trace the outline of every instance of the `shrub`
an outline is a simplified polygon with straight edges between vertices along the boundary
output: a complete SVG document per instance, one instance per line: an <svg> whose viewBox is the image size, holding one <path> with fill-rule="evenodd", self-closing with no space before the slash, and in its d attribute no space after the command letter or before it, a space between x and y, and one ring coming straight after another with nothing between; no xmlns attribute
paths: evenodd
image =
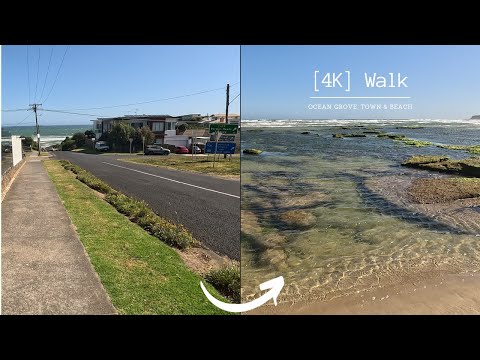
<svg viewBox="0 0 480 360"><path fill-rule="evenodd" d="M31 137L28 136L23 139L23 145L28 147L32 146L34 142L32 137Z"/></svg>
<svg viewBox="0 0 480 360"><path fill-rule="evenodd" d="M76 148L76 144L75 140L74 140L67 138L61 144L61 150L64 151L70 151Z"/></svg>
<svg viewBox="0 0 480 360"><path fill-rule="evenodd" d="M240 287L241 289L240 280L240 270L238 266L230 265L222 268L211 271L205 275L205 279L211 284L220 292L224 295L228 297L236 303L240 303Z"/></svg>
<svg viewBox="0 0 480 360"><path fill-rule="evenodd" d="M86 137L86 138L90 139L94 137L95 137L95 133L91 130L86 130L84 133Z"/></svg>
<svg viewBox="0 0 480 360"><path fill-rule="evenodd" d="M77 174L77 179L82 182L84 183L91 188L104 194L107 194L116 193L116 190L115 190L111 187L102 181L92 175L86 171L80 168L80 172L77 166L77 169L72 169L73 172Z"/></svg>

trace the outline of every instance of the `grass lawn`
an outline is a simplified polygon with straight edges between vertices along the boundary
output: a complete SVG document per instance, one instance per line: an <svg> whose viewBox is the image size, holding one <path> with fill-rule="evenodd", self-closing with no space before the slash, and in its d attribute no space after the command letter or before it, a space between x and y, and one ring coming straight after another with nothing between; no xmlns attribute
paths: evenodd
<svg viewBox="0 0 480 360"><path fill-rule="evenodd" d="M215 167L213 167L213 155L210 155L208 161L206 157L201 156L196 157L192 160L192 156L184 156L172 154L168 156L157 156L122 159L117 159L119 160L155 166L202 173L214 175L221 175L240 176L240 156L236 154L232 156L232 159L224 159L222 154L220 157L220 161L215 161Z"/></svg>
<svg viewBox="0 0 480 360"><path fill-rule="evenodd" d="M211 304L204 295L200 287L201 278L186 267L177 252L151 235L119 213L110 205L100 198L89 188L76 179L70 172L66 170L55 159L43 162L54 183L95 269L99 276L115 307L120 314L226 314ZM210 293L225 302L215 289L203 281Z"/></svg>
<svg viewBox="0 0 480 360"><path fill-rule="evenodd" d="M143 154L143 152L132 152L132 154L124 152L125 153L113 152L109 151L107 152L103 151L99 151L95 149L94 149L90 146L84 146L71 150L72 152L76 152L90 154L101 154L120 155L128 155L139 154Z"/></svg>

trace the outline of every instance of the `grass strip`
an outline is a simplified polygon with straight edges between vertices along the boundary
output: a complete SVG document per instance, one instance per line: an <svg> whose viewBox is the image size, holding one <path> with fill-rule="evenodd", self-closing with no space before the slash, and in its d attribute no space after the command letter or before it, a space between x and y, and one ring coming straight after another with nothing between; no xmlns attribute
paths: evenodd
<svg viewBox="0 0 480 360"><path fill-rule="evenodd" d="M191 246L198 245L198 241L181 225L174 224L156 214L144 201L140 201L129 197L119 192L84 169L65 160L57 161L67 170L71 171L77 175L76 178L91 188L106 195L105 200L113 206L120 213L128 217L129 220L137 224L150 234L169 245L183 250ZM224 284L215 282L211 284L224 295L235 301L237 297L233 295L231 290L233 286L240 295L240 277L238 268L238 280L232 280L232 285L226 286ZM238 302L240 298L238 295Z"/></svg>
<svg viewBox="0 0 480 360"><path fill-rule="evenodd" d="M60 164L66 169L71 171L77 175L77 179L93 189L106 195L105 200L117 209L121 213L127 216L133 222L138 224L152 235L169 245L174 246L180 249L185 249L197 243L197 241L187 229L182 225L177 225L157 215L144 201L140 201L129 197L122 194L88 172L80 167L64 160L60 160Z"/></svg>
<svg viewBox="0 0 480 360"><path fill-rule="evenodd" d="M237 155L232 156L231 160L228 158L223 160L223 155L220 156L220 160L215 160L215 167L213 167L213 156L207 157L200 156L192 158L191 156L173 155L163 157L141 157L135 158L117 159L123 161L148 165L152 166L163 167L179 170L215 175L219 175L223 176L227 175L232 176L240 176L240 157Z"/></svg>
<svg viewBox="0 0 480 360"><path fill-rule="evenodd" d="M93 192L88 187L84 186L62 168L58 161L51 160L43 162L65 206L95 269L118 312L122 314L220 314L225 313L212 305L204 295L199 285L201 277L188 269L176 251L147 233L139 226L131 222ZM222 297L208 284L207 289L218 298ZM78 167L73 166L77 171Z"/></svg>

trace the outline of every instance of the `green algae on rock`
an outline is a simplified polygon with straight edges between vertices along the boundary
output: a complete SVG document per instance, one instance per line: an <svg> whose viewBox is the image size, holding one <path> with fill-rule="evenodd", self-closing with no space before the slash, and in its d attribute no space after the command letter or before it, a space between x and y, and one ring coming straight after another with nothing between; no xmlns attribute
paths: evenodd
<svg viewBox="0 0 480 360"><path fill-rule="evenodd" d="M262 150L254 149L247 149L243 150L243 152L244 154L257 155L261 154L263 152Z"/></svg>
<svg viewBox="0 0 480 360"><path fill-rule="evenodd" d="M293 210L291 211L287 211L281 214L280 219L288 228L297 229L307 229L312 227L316 224L316 219L314 215L310 213L303 211Z"/></svg>
<svg viewBox="0 0 480 360"><path fill-rule="evenodd" d="M480 154L480 145L465 146L463 145L446 145L438 144L437 147L452 150L461 150L466 151L473 154Z"/></svg>
<svg viewBox="0 0 480 360"><path fill-rule="evenodd" d="M435 171L476 177L480 177L480 158L476 157L460 160L451 160L447 157L437 156L413 156L400 164L404 166Z"/></svg>
<svg viewBox="0 0 480 360"><path fill-rule="evenodd" d="M365 134L357 133L353 133L349 134L345 133L337 133L332 135L334 136L332 137L336 138L353 137L366 137L366 135Z"/></svg>
<svg viewBox="0 0 480 360"><path fill-rule="evenodd" d="M410 139L403 139L399 141L401 141L406 145L414 146L419 147L423 147L433 145L433 143L428 141L422 141Z"/></svg>
<svg viewBox="0 0 480 360"><path fill-rule="evenodd" d="M414 125L412 126L397 126L396 129L423 129L426 127Z"/></svg>
<svg viewBox="0 0 480 360"><path fill-rule="evenodd" d="M441 203L446 203L455 200L480 197L480 179L474 178L443 178L429 179L423 178L414 180L408 190L408 195L413 202L422 204Z"/></svg>

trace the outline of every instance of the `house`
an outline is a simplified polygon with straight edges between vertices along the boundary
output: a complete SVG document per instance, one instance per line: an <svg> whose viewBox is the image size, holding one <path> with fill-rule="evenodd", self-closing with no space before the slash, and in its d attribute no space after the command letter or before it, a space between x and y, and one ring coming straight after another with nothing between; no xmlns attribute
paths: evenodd
<svg viewBox="0 0 480 360"><path fill-rule="evenodd" d="M211 115L211 122L214 123L226 123L225 118L226 120L226 114L215 114ZM231 115L229 112L228 117L228 123L231 124L235 124L239 125L240 123L240 116L241 115L232 113Z"/></svg>
<svg viewBox="0 0 480 360"><path fill-rule="evenodd" d="M145 126L148 126L155 136L155 144L167 144L177 146L186 146L190 137L183 135L177 135L176 127L178 118L168 115L126 115L121 117L103 118L99 118L93 121L93 131L95 132L97 140L103 133L110 131L115 123L120 122L127 122L134 128L141 128Z"/></svg>
<svg viewBox="0 0 480 360"><path fill-rule="evenodd" d="M187 121L185 122L192 121L198 121L202 118L201 114L186 114L188 115L184 115L178 116L178 117L180 121Z"/></svg>

